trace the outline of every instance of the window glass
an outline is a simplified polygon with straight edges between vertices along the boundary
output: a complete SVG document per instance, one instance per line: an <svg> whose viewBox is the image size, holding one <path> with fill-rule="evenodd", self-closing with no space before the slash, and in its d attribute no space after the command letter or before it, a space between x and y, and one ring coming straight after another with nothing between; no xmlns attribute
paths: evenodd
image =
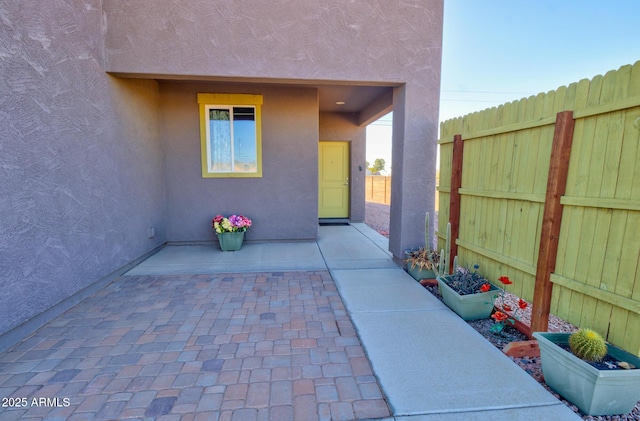
<svg viewBox="0 0 640 421"><path fill-rule="evenodd" d="M247 172L257 172L257 167L256 129L255 122L255 112L253 107L233 107L233 145L234 171Z"/></svg>
<svg viewBox="0 0 640 421"><path fill-rule="evenodd" d="M262 95L236 94L198 94L198 101L200 105L201 121L202 177L262 177L261 152L260 106L262 101Z"/></svg>
<svg viewBox="0 0 640 421"><path fill-rule="evenodd" d="M209 142L210 156L209 169L213 172L227 172L232 170L231 126L230 117L230 113L228 109L209 109Z"/></svg>

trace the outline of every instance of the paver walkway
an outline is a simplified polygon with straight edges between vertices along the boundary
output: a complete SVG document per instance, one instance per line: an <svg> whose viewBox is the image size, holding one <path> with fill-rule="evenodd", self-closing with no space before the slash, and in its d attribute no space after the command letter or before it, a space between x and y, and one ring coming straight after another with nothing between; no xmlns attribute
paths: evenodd
<svg viewBox="0 0 640 421"><path fill-rule="evenodd" d="M96 420L119 419L194 420L339 420L389 418L389 410L334 283L328 271L300 271L233 274L123 276L78 305L52 321L0 357L0 397L13 399L2 402L19 407L0 407L0 420Z"/></svg>
<svg viewBox="0 0 640 421"><path fill-rule="evenodd" d="M157 420L271 420L380 419L401 421L484 420L577 420L581 419L415 281L394 262L388 250L388 240L359 222L346 226L319 226L317 242L247 243L240 251L222 254L216 246L167 246L0 356L0 397L26 398L7 401L27 408L0 408L0 420L24 419L39 420L132 419Z"/></svg>

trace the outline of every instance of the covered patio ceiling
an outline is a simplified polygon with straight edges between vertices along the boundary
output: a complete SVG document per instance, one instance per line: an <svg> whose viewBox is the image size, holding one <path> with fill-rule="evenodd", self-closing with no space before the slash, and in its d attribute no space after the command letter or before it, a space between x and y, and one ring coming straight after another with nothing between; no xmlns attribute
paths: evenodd
<svg viewBox="0 0 640 421"><path fill-rule="evenodd" d="M212 76L174 75L115 73L109 73L113 76L124 78L130 78L153 79L159 81L201 82L206 81L219 83L282 86L314 88L318 89L319 99L319 112L354 113L358 125L366 125L391 111L393 107L393 88L402 84L395 82L386 83L382 82L337 81L259 78L235 78Z"/></svg>

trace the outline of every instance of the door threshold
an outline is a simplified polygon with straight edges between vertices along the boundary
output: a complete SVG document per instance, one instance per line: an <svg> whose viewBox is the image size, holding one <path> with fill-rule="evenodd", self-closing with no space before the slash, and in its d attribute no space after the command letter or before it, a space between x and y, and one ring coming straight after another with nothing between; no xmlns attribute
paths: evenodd
<svg viewBox="0 0 640 421"><path fill-rule="evenodd" d="M319 220L319 225L322 226L350 226L349 219L339 218L322 218L320 219Z"/></svg>

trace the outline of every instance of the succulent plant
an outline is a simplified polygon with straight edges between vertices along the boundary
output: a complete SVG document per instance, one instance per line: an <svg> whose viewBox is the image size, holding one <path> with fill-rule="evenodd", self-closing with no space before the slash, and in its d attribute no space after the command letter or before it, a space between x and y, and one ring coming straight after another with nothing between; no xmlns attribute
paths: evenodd
<svg viewBox="0 0 640 421"><path fill-rule="evenodd" d="M596 332L590 329L586 329L582 328L572 334L569 338L569 345L574 355L586 361L600 361L607 355L607 345L605 340Z"/></svg>
<svg viewBox="0 0 640 421"><path fill-rule="evenodd" d="M405 250L406 257L403 261L411 268L417 267L421 270L430 270L437 271L441 260L441 258L437 251L428 248L429 240L428 242L429 220L429 214L427 211L425 219L425 246L415 249Z"/></svg>
<svg viewBox="0 0 640 421"><path fill-rule="evenodd" d="M456 267L454 273L444 280L454 291L455 291L460 295L469 295L481 292L487 292L485 291L481 291L482 286L486 284L491 288L489 281L482 275L478 271L479 265L475 264L472 271L467 268L460 266Z"/></svg>
<svg viewBox="0 0 640 421"><path fill-rule="evenodd" d="M424 247L420 247L420 248L412 250L405 250L406 257L404 260L410 268L418 267L421 270L437 270L440 259L439 254L434 250L428 249Z"/></svg>

